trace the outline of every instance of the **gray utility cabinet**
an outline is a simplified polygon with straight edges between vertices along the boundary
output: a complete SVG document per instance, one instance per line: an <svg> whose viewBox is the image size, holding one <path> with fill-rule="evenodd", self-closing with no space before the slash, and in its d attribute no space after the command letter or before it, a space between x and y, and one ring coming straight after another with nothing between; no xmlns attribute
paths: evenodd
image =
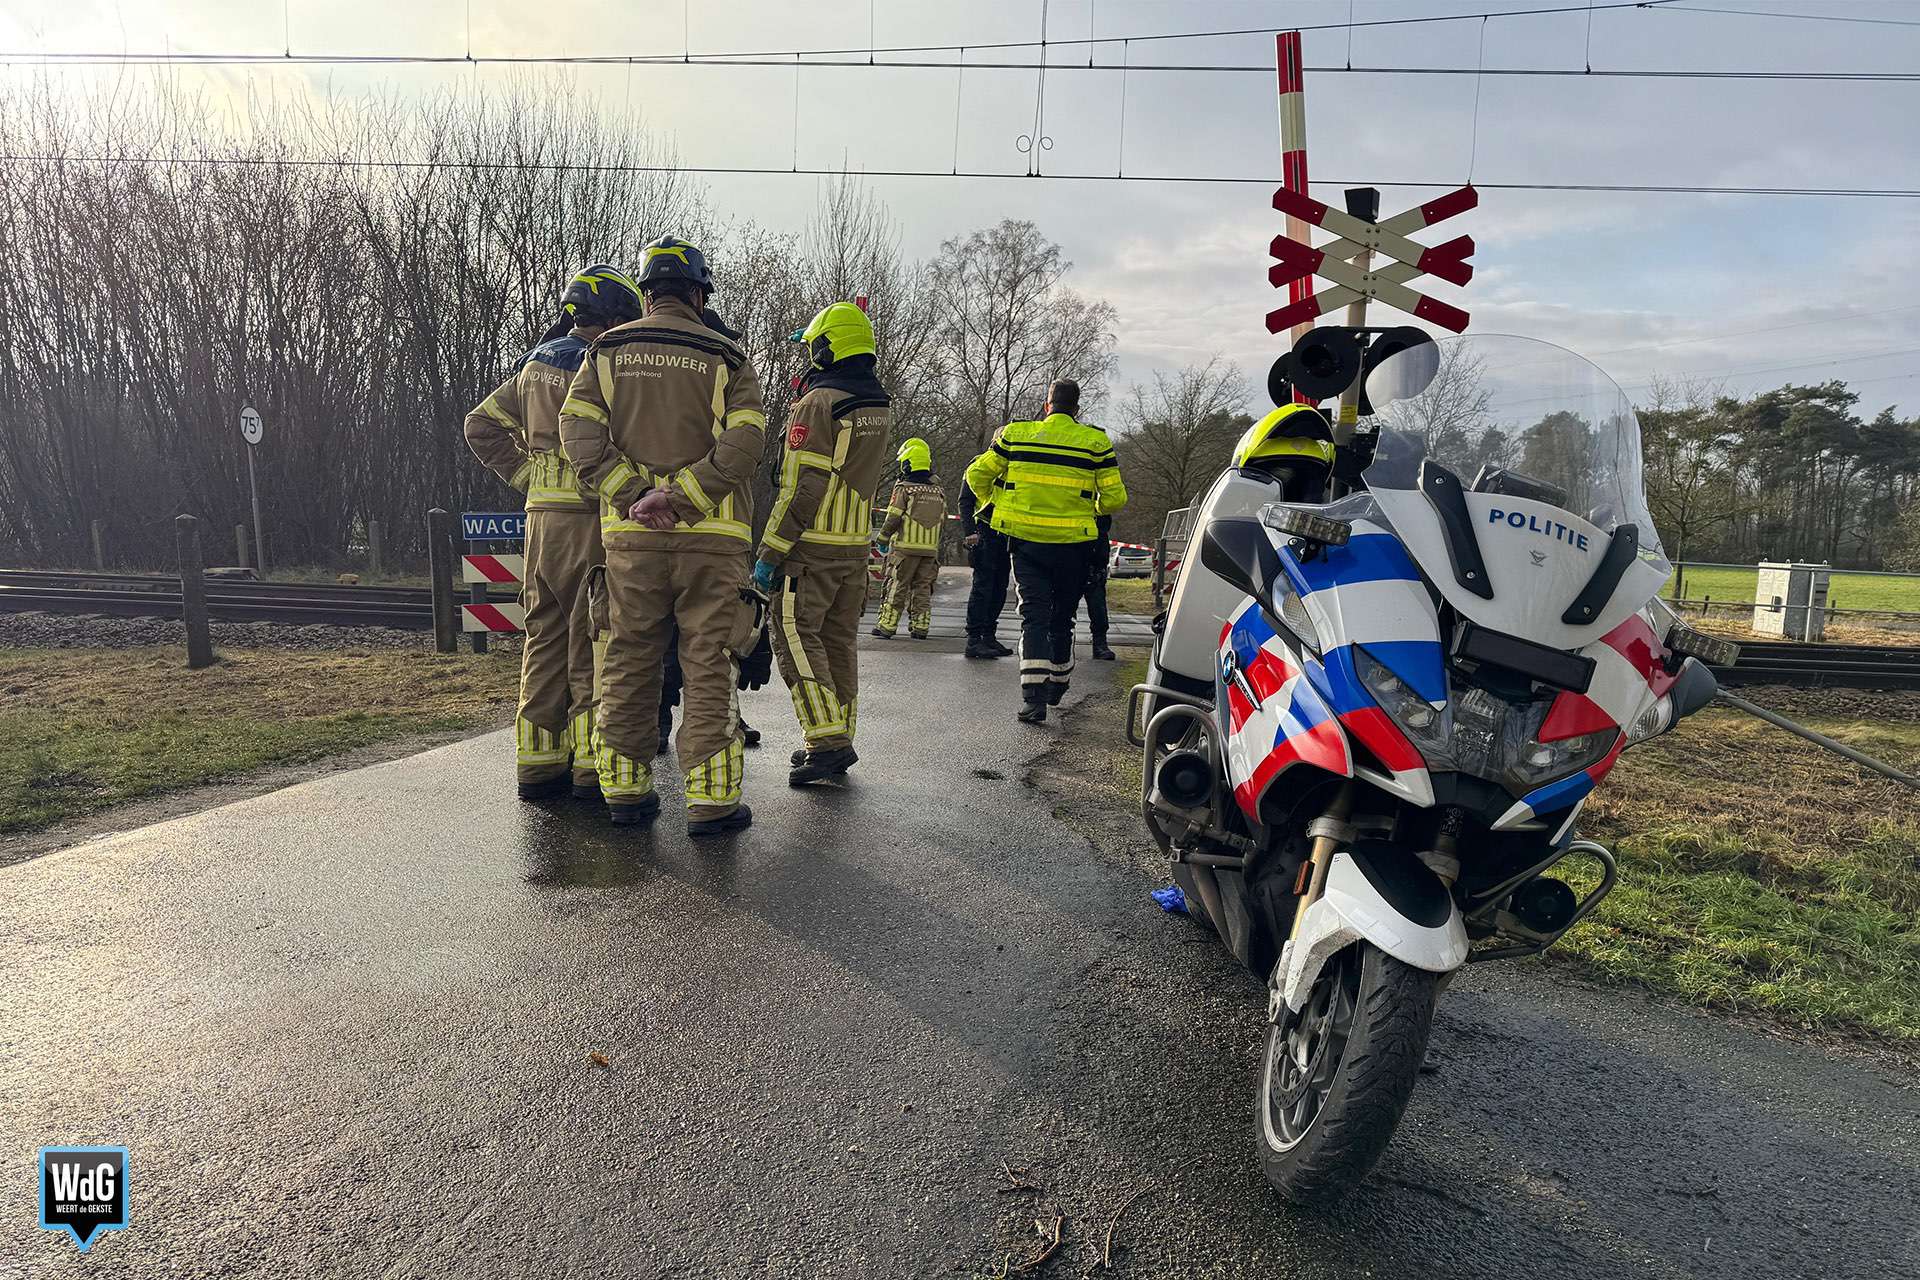
<svg viewBox="0 0 1920 1280"><path fill-rule="evenodd" d="M1827 563L1763 562L1759 566L1752 625L1755 632L1803 642L1823 641L1829 586L1830 567Z"/></svg>

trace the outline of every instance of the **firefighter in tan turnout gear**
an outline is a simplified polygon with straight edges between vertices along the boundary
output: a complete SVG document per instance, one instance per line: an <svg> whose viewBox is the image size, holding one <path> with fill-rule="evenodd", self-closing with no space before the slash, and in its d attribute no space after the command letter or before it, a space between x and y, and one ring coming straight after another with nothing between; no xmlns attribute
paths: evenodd
<svg viewBox="0 0 1920 1280"><path fill-rule="evenodd" d="M938 554L946 507L945 494L931 471L931 452L925 440L912 438L903 443L898 456L900 476L892 491L880 537L890 543L886 592L872 635L886 639L894 638L901 613L906 612L912 639L927 639L930 622L931 594L938 572Z"/></svg>
<svg viewBox="0 0 1920 1280"><path fill-rule="evenodd" d="M609 621L598 714L597 761L602 793L617 824L649 822L659 810L650 764L655 754L663 659L673 624L678 623L684 711L675 749L685 773L690 834L717 834L747 827L752 813L741 801L744 765L735 680L737 664L755 638L755 612L743 592L751 543L751 480L764 448L764 410L759 378L740 347L701 321L713 280L698 248L668 236L647 247L638 282L647 314L604 333L589 347L561 412L561 437L568 460L600 494Z"/></svg>
<svg viewBox="0 0 1920 1280"><path fill-rule="evenodd" d="M516 730L516 765L520 797L536 799L566 788L570 774L574 795L587 799L600 795L593 743L594 659L583 588L587 572L603 560L596 494L562 454L559 421L562 404L589 343L609 327L638 318L642 304L635 282L613 267L594 264L574 275L561 298L561 317L504 383L466 416L463 434L480 461L510 486L524 493L527 518L521 602L525 611L525 639Z"/></svg>
<svg viewBox="0 0 1920 1280"><path fill-rule="evenodd" d="M792 338L807 344L810 365L785 438L778 489L755 568L755 583L772 598L772 646L804 733L805 746L793 755L789 784L799 786L843 775L858 758L853 746L857 719L857 629L865 598L872 503L887 464L892 418L889 398L875 375L875 335L867 315L853 303L837 302L823 310Z"/></svg>

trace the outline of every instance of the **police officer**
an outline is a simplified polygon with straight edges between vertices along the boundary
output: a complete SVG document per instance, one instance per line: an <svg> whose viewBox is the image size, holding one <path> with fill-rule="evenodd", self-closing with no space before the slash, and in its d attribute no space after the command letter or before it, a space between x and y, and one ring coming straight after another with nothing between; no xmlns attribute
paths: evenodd
<svg viewBox="0 0 1920 1280"><path fill-rule="evenodd" d="M946 510L946 495L931 471L931 453L926 441L916 437L905 441L898 454L899 478L893 489L879 538L889 544L887 589L872 634L883 639L893 639L901 613L907 612L911 638L924 641L928 636L932 590L938 575L939 547Z"/></svg>
<svg viewBox="0 0 1920 1280"><path fill-rule="evenodd" d="M1071 681L1074 614L1088 580L1090 558L1098 553L1098 516L1119 511L1128 500L1111 441L1101 428L1074 420L1080 403L1080 386L1069 379L1053 382L1041 421L1009 423L996 436L992 446L969 466L965 479L980 504L994 506L993 527L1008 536L1022 619L1020 678L1024 706L1017 718L1026 723L1044 722L1048 705L1057 705Z"/></svg>
<svg viewBox="0 0 1920 1280"><path fill-rule="evenodd" d="M872 503L886 465L892 421L890 401L875 372L876 342L870 319L858 305L839 301L821 310L793 339L806 344L809 363L785 438L778 489L754 570L755 583L770 597L773 651L802 727L805 746L794 754L789 782L796 787L842 775L858 760L853 741L857 724L857 627L864 604Z"/></svg>
<svg viewBox="0 0 1920 1280"><path fill-rule="evenodd" d="M603 334L590 346L561 411L561 435L567 457L601 495L601 526L607 552L609 631L602 671L597 762L603 795L617 824L650 822L660 809L651 774L664 658L672 627L678 625L685 711L675 747L685 772L690 834L709 835L745 828L752 814L741 801L744 764L735 683L738 660L753 643L752 610L742 595L751 543L751 480L764 448L764 410L759 380L741 347L705 325L701 313L714 286L706 261L697 247L669 235L647 247L638 280L646 314Z"/></svg>
<svg viewBox="0 0 1920 1280"><path fill-rule="evenodd" d="M971 659L994 659L1012 655L1014 651L1000 643L995 632L1005 605L1011 566L1007 539L991 526L992 506L979 504L970 486L961 484L959 510L963 539L973 572L967 607L967 641L965 656Z"/></svg>
<svg viewBox="0 0 1920 1280"><path fill-rule="evenodd" d="M1321 503L1337 456L1329 423L1316 407L1297 403L1277 407L1245 431L1233 450L1231 461L1235 468L1271 478L1279 487L1282 501Z"/></svg>
<svg viewBox="0 0 1920 1280"><path fill-rule="evenodd" d="M572 790L581 799L600 795L593 748L594 660L583 585L588 570L604 560L596 511L597 495L562 454L559 427L561 405L590 341L610 327L638 318L642 305L638 287L624 273L598 263L583 269L570 280L561 298L561 316L536 347L522 357L514 373L466 416L463 434L482 464L524 495L527 520L521 601L526 613L520 700L516 720L516 772L521 799L535 799L567 787L570 763Z"/></svg>
<svg viewBox="0 0 1920 1280"><path fill-rule="evenodd" d="M1111 535L1112 515L1102 514L1097 519L1097 544L1089 560L1086 598L1092 658L1102 661L1114 661L1118 657L1108 644L1110 624L1107 591L1112 544Z"/></svg>

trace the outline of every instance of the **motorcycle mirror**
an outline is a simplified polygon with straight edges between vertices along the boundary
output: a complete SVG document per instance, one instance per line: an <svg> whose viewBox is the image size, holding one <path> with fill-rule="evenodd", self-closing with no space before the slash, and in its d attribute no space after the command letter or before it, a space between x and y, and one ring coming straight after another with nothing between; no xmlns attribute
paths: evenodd
<svg viewBox="0 0 1920 1280"><path fill-rule="evenodd" d="M1271 599L1271 587L1282 572L1279 554L1259 519L1248 517L1224 517L1210 522L1202 536L1201 561L1205 568L1238 590L1264 603Z"/></svg>
<svg viewBox="0 0 1920 1280"><path fill-rule="evenodd" d="M1381 406L1418 395L1432 383L1439 370L1439 348L1430 335L1412 326L1401 326L1384 332L1371 343L1365 355L1358 409L1362 416L1371 415Z"/></svg>
<svg viewBox="0 0 1920 1280"><path fill-rule="evenodd" d="M1327 326L1314 329L1303 335L1290 352L1290 379L1294 388L1314 401L1325 400L1339 395L1352 385L1362 369L1362 351L1359 339L1351 330L1338 326Z"/></svg>

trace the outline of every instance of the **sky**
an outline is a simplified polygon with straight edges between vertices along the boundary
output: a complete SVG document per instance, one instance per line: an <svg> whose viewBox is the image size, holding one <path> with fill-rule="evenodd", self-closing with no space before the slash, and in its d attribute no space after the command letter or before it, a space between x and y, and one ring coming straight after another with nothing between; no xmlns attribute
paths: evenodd
<svg viewBox="0 0 1920 1280"><path fill-rule="evenodd" d="M1342 185L1376 185L1390 214L1443 190L1395 183L1480 184L1481 206L1423 234L1429 242L1469 233L1477 244L1471 285L1423 287L1472 314L1471 333L1517 333L1562 344L1594 359L1638 399L1655 378L1716 384L1733 393L1842 377L1860 391L1862 413L1920 414L1920 200L1501 190L1498 183L1920 189L1920 0L1681 0L1675 5L1444 22L1366 26L1404 17L1573 6L1583 0L896 0L803 5L767 0L283 0L0 0L0 77L44 76L47 54L94 52L640 56L762 51L877 48L1032 41L1048 36L1041 177L1026 177L1040 73L980 67L980 62L1038 62L1037 46L955 52L874 55L940 67L641 65L597 67L255 65L169 69L181 83L233 99L411 94L532 77L567 79L613 114L666 132L689 165L960 171L1007 177L870 177L901 225L903 250L928 256L946 239L1009 216L1033 220L1075 262L1070 284L1118 308L1119 384L1220 355L1245 370L1255 411L1269 362L1285 347L1262 320L1285 297L1267 284L1267 243L1284 225L1268 202L1280 168L1274 78L1270 72L1112 70L1113 66L1272 66L1274 28L1331 24L1304 34L1309 165L1316 198L1338 206ZM812 211L822 178L787 173L705 179L715 209L796 230ZM1917 76L1902 82L1347 73L1354 68L1884 72ZM1261 179L1239 184L1064 180L1117 174ZM57 72L77 88L129 74L110 64ZM1143 36L1244 28L1253 34L1170 41ZM1862 23L1756 16L1807 12Z"/></svg>

